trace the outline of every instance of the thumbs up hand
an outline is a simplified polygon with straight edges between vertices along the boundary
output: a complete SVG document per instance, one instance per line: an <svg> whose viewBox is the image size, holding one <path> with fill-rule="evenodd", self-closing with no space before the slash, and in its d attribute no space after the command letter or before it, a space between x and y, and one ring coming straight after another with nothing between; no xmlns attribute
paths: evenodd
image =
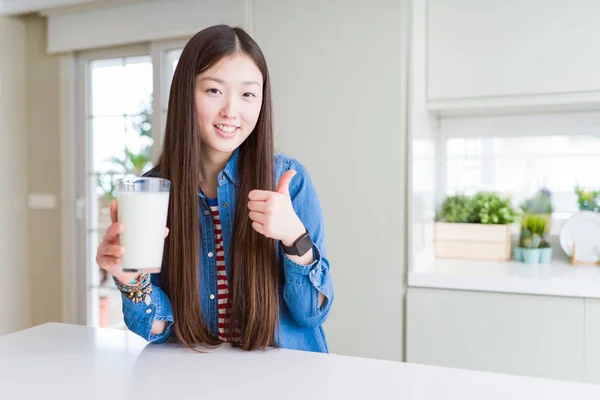
<svg viewBox="0 0 600 400"><path fill-rule="evenodd" d="M294 211L289 191L289 185L296 172L295 170L289 170L281 176L276 191L253 190L249 194L249 198L248 207L250 211L249 216L253 222L252 227L258 232L266 237L281 241L286 246L292 246L297 239L305 233L305 227Z"/></svg>

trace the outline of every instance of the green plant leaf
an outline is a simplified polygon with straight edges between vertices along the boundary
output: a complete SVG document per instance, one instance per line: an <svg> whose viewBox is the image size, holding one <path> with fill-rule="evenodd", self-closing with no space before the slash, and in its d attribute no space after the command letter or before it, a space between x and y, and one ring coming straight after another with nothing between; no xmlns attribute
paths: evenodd
<svg viewBox="0 0 600 400"><path fill-rule="evenodd" d="M516 211L512 206L509 198L501 198L496 192L478 192L473 198L473 204L474 206L472 222L486 224L509 224L515 222L518 215Z"/></svg>
<svg viewBox="0 0 600 400"><path fill-rule="evenodd" d="M578 198L578 206L579 210L584 211L589 211L600 212L600 190L595 190L585 189L577 185L576 185L574 190Z"/></svg>
<svg viewBox="0 0 600 400"><path fill-rule="evenodd" d="M449 196L444 199L441 210L441 217L444 221L454 223L467 223L471 220L474 209L472 199L467 196L461 195L456 195L454 196Z"/></svg>
<svg viewBox="0 0 600 400"><path fill-rule="evenodd" d="M553 208L551 193L548 189L542 188L532 197L525 199L520 206L521 210L525 213L536 214L551 214L554 210L554 206Z"/></svg>

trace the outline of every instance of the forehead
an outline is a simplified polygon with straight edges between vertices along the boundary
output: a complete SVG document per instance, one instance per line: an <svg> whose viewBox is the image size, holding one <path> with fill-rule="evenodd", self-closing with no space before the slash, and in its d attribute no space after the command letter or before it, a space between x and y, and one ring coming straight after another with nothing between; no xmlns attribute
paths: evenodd
<svg viewBox="0 0 600 400"><path fill-rule="evenodd" d="M238 53L234 55L225 57L198 76L198 78L212 77L233 84L250 81L256 81L262 84L262 75L254 61L248 56L242 53Z"/></svg>

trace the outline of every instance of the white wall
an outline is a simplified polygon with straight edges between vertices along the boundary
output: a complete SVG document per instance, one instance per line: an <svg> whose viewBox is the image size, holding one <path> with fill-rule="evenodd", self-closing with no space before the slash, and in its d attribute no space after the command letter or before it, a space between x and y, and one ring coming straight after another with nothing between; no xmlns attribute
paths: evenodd
<svg viewBox="0 0 600 400"><path fill-rule="evenodd" d="M127 2L120 4L109 2L105 5L82 6L69 12L63 11L49 12L47 49L49 53L70 51L121 45L132 43L191 36L203 28L218 23L241 25L245 23L245 12L249 0L146 0L139 2Z"/></svg>
<svg viewBox="0 0 600 400"><path fill-rule="evenodd" d="M276 145L278 149L299 159L309 169L324 208L327 245L336 294L332 313L325 327L332 353L401 360L403 355L403 301L405 264L406 126L406 48L408 11L404 1L384 0L365 2L302 0L287 1L255 0L254 35L266 55L273 81Z"/></svg>
<svg viewBox="0 0 600 400"><path fill-rule="evenodd" d="M27 212L26 203L28 184L26 103L26 30L24 21L0 16L0 256L0 335L26 328L29 323L29 290L27 220Z"/></svg>
<svg viewBox="0 0 600 400"><path fill-rule="evenodd" d="M54 195L61 204L61 159L64 155L60 153L59 104L59 56L46 54L46 21L42 16L30 15L24 19L27 31L27 64L26 68L27 90L28 160L29 192ZM62 316L61 281L62 276L61 263L61 211L59 206L52 209L29 209L29 237L30 308L30 320L32 327L47 322L60 321Z"/></svg>

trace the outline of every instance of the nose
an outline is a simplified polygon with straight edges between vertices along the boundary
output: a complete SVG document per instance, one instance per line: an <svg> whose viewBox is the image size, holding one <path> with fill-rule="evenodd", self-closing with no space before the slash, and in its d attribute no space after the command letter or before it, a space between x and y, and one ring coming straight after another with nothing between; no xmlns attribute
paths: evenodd
<svg viewBox="0 0 600 400"><path fill-rule="evenodd" d="M237 104L235 99L231 96L227 96L224 100L220 113L220 117L227 119L236 119L237 115Z"/></svg>

